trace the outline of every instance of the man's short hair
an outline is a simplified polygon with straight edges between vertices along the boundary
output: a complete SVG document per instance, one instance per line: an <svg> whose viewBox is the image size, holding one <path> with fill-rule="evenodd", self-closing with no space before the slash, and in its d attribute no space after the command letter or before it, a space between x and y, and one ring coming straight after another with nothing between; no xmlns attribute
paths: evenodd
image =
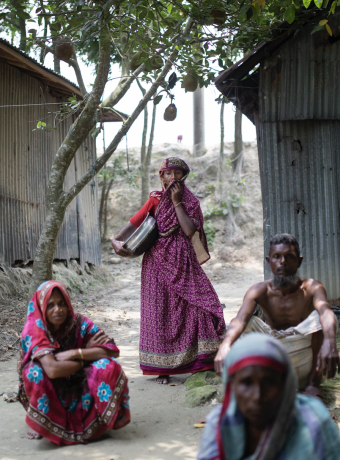
<svg viewBox="0 0 340 460"><path fill-rule="evenodd" d="M270 253L271 247L276 245L281 244L293 245L295 249L297 256L300 257L300 249L299 244L295 237L294 237L290 234L286 233L282 233L276 235L272 237L270 241L269 251Z"/></svg>

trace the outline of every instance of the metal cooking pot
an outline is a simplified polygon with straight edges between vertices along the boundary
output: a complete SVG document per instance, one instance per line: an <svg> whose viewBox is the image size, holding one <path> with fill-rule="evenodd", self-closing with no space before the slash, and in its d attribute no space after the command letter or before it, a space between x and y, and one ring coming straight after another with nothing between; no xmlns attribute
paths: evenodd
<svg viewBox="0 0 340 460"><path fill-rule="evenodd" d="M135 231L125 242L123 247L128 250L132 252L131 258L135 258L140 256L152 247L156 241L158 237L158 229L156 219L148 214L145 219L139 227Z"/></svg>

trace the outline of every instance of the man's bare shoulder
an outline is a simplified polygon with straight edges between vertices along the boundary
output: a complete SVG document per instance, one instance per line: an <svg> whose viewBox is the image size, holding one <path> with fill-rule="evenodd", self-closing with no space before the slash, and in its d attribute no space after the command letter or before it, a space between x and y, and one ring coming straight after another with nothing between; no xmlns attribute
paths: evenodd
<svg viewBox="0 0 340 460"><path fill-rule="evenodd" d="M301 280L301 288L304 289L307 293L312 294L317 290L320 289L325 289L323 285L320 281L310 278L308 279L300 278Z"/></svg>
<svg viewBox="0 0 340 460"><path fill-rule="evenodd" d="M269 280L261 282L260 282L253 285L249 288L246 294L246 296L248 295L254 297L260 297L267 294L269 288L271 284L271 281Z"/></svg>

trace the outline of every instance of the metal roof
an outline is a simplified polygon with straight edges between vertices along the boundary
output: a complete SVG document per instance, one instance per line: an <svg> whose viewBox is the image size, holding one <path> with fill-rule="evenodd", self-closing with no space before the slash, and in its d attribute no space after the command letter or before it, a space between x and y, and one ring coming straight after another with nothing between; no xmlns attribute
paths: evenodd
<svg viewBox="0 0 340 460"><path fill-rule="evenodd" d="M0 60L4 61L11 65L21 69L23 71L41 80L50 87L63 94L68 95L76 94L82 98L82 95L79 88L72 82L50 69L44 66L24 52L20 50L16 47L10 44L7 40L0 38Z"/></svg>
<svg viewBox="0 0 340 460"><path fill-rule="evenodd" d="M300 36L299 32L311 26L311 23L318 22L321 18L326 17L328 11L313 10L303 11L297 16L305 22L299 23L298 28L294 24L290 25L285 21L277 27L279 28L273 30L273 35L272 39L260 43L251 51L245 56L229 68L225 70L215 78L214 82L218 90L233 103L255 124L254 113L259 111L259 102L258 98L259 90L259 72L255 68L265 60L270 58L278 49L288 41Z"/></svg>
<svg viewBox="0 0 340 460"><path fill-rule="evenodd" d="M9 64L40 80L58 93L68 96L75 94L82 99L83 97L78 86L56 72L44 66L24 52L20 50L16 47L10 44L7 40L0 38L0 60ZM103 110L102 122L119 122L126 121L128 115L112 108Z"/></svg>

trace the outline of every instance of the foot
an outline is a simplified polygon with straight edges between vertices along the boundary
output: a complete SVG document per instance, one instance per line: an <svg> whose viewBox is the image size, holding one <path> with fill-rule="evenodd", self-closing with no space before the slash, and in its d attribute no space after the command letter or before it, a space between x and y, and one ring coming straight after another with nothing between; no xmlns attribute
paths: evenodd
<svg viewBox="0 0 340 460"><path fill-rule="evenodd" d="M169 377L170 379L169 375L162 375L157 378L156 378L155 382L158 384L168 384L169 382Z"/></svg>
<svg viewBox="0 0 340 460"><path fill-rule="evenodd" d="M42 439L42 436L38 434L35 430L31 429L30 428L26 434L26 438L31 439Z"/></svg>
<svg viewBox="0 0 340 460"><path fill-rule="evenodd" d="M305 389L303 393L304 395L314 397L322 402L323 402L323 390L319 387L312 385L308 385Z"/></svg>

